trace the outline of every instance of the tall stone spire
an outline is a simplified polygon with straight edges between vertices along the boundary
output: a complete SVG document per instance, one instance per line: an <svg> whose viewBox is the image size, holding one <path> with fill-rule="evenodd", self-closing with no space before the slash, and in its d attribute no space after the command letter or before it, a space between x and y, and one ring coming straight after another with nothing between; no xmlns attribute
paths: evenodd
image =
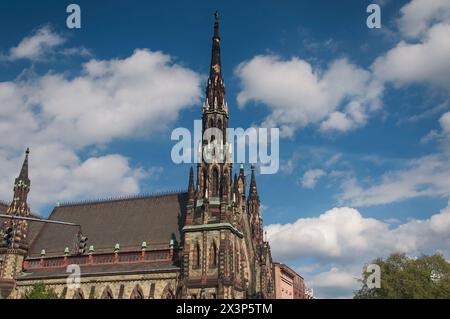
<svg viewBox="0 0 450 319"><path fill-rule="evenodd" d="M188 200L193 203L194 201L195 192L194 185L193 169L194 168L190 167L189 175L188 190Z"/></svg>
<svg viewBox="0 0 450 319"><path fill-rule="evenodd" d="M255 171L254 173L255 167L253 163L251 166L251 178L249 194L249 198L252 199L259 199L256 182L255 175Z"/></svg>
<svg viewBox="0 0 450 319"><path fill-rule="evenodd" d="M12 215L25 216L29 216L29 210L27 202L27 197L30 190L31 183L28 174L28 158L30 152L28 148L27 148L21 170L18 177L15 179L14 186L14 196L12 201L7 211L8 214Z"/></svg>
<svg viewBox="0 0 450 319"><path fill-rule="evenodd" d="M28 147L25 153L26 154L25 157L20 173L16 182L19 180L24 181L22 182L29 186L30 186L30 181L28 177L28 158L30 151Z"/></svg>
<svg viewBox="0 0 450 319"><path fill-rule="evenodd" d="M208 110L221 110L227 108L224 98L225 98L225 89L224 82L222 76L222 68L220 54L220 47L219 24L219 16L217 10L214 15L215 18L214 23L214 34L212 40L212 52L210 70L210 74L206 91L206 95L207 99L204 107Z"/></svg>
<svg viewBox="0 0 450 319"><path fill-rule="evenodd" d="M21 220L5 218L2 226L4 231L13 235L9 238L4 240L0 248L0 258L2 261L0 264L0 294L2 294L3 298L7 298L11 293L16 285L16 276L21 273L23 267L23 263L27 254L29 244L27 239L28 229L28 222L25 220ZM27 202L27 196L30 190L30 180L28 176L28 160L29 150L27 148L25 158L19 176L15 179L14 188L14 197L7 211L7 215L25 217L29 216L30 212Z"/></svg>
<svg viewBox="0 0 450 319"><path fill-rule="evenodd" d="M214 14L215 21L214 22L214 33L213 40L212 53L211 66L211 70L210 74L211 76L217 73L221 75L221 68L220 68L216 70L213 66L218 65L221 67L220 54L220 46L219 25L219 16L217 10Z"/></svg>

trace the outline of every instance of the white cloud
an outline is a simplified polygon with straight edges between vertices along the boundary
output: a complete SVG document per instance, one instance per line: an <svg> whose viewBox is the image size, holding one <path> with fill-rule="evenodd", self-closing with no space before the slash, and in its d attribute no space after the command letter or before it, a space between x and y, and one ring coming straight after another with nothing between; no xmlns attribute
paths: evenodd
<svg viewBox="0 0 450 319"><path fill-rule="evenodd" d="M136 50L129 58L104 61L92 60L84 64L81 76L70 79L61 74L47 74L31 85L24 83L21 87L31 102L40 105L44 117L53 125L46 125L41 134L47 138L62 138L77 146L95 143L104 143L116 138L148 135L165 129L177 119L179 111L198 102L200 95L200 78L198 74L173 63L168 55L147 50Z"/></svg>
<svg viewBox="0 0 450 319"><path fill-rule="evenodd" d="M365 125L371 112L381 107L381 99L385 84L391 82L398 86L404 86L414 84L424 84L450 91L450 17L450 5L448 0L413 0L401 8L401 16L398 20L399 35L403 38L397 45L377 58L368 71L344 59L335 60L324 71L297 57L286 60L274 55L260 55L242 63L236 68L235 73L241 82L241 90L236 101L241 107L251 102L262 103L269 107L270 113L262 124L264 126L280 126L282 136L290 137L299 129L311 124L317 124L322 132L336 131L345 132Z"/></svg>
<svg viewBox="0 0 450 319"><path fill-rule="evenodd" d="M289 60L283 60L279 57L272 55L268 56L257 56L240 64L235 71L241 82L242 89L238 96L238 103L241 107L250 102L260 102L265 104L269 107L271 112L262 125L267 126L281 126L283 136L291 136L296 130L309 124L320 123L324 121L323 128L328 130L332 129L346 131L364 124L366 113L379 107L380 103L379 98L382 92L382 87L372 80L369 72L351 63L345 59L340 59L331 63L326 71L314 69L312 65L305 61L295 57ZM340 123L335 114L345 114L346 124ZM351 79L351 81L343 81L343 79Z"/></svg>
<svg viewBox="0 0 450 319"><path fill-rule="evenodd" d="M301 180L301 182L302 186L306 188L313 189L316 185L319 179L325 175L327 174L322 170L320 169L313 169L305 172Z"/></svg>
<svg viewBox="0 0 450 319"><path fill-rule="evenodd" d="M268 239L275 259L283 261L294 260L304 260L308 258L315 269L323 269L306 276L307 282L321 297L350 297L357 286L356 278L360 278L363 265L378 257L383 257L393 252L398 252L416 256L441 252L450 259L450 205L445 208L427 219L418 220L414 219L397 225L393 225L381 220L365 217L356 209L347 207L333 208L314 218L301 218L291 224L273 224L266 227Z"/></svg>
<svg viewBox="0 0 450 319"><path fill-rule="evenodd" d="M398 85L407 85L417 83L424 83L445 89L450 91L450 58L450 24L436 24L428 30L426 34L419 43L408 43L404 41L399 42L396 47L390 50L384 55L376 59L372 67L375 75L381 81L390 81Z"/></svg>
<svg viewBox="0 0 450 319"><path fill-rule="evenodd" d="M334 261L350 262L355 260L360 254L369 250L373 244L372 239L379 241L384 239L376 235L388 231L388 225L375 219L365 218L355 209L346 207L334 208L314 218L301 218L292 224L273 224L266 227L268 237L275 258L292 260L305 257L311 258L315 258L323 263Z"/></svg>
<svg viewBox="0 0 450 319"><path fill-rule="evenodd" d="M368 185L364 187L355 178L351 178L344 181L342 186L343 190L338 197L341 202L348 203L353 206L366 206L386 204L397 202L418 197L446 197L450 192L450 181L447 176L450 176L450 163L447 156L443 155L431 155L412 160L405 161L405 168L396 170L389 171L381 176L378 181L373 181Z"/></svg>
<svg viewBox="0 0 450 319"><path fill-rule="evenodd" d="M24 149L29 146L31 150L30 173L33 185L30 200L33 209L37 210L57 200L75 200L81 198L109 195L124 195L138 192L141 179L145 177L152 178L156 176L159 168L132 168L125 157L118 154L98 154L94 157L81 159L87 146L96 149L114 140L140 137L162 132L176 120L180 111L198 102L201 94L200 85L200 75L174 62L169 55L144 49L137 49L129 57L106 60L91 60L84 64L79 75L70 77L67 73L50 73L12 81L0 82L0 135L9 137L0 140L0 195L9 197L14 177L19 171ZM32 49L45 46L37 43L55 44L57 40L50 41L25 39L12 53L33 58L41 55L43 49L37 49L38 55L31 55Z"/></svg>
<svg viewBox="0 0 450 319"><path fill-rule="evenodd" d="M7 82L0 82L0 135L11 137L2 141L0 146L22 150L26 144L34 145L51 143L60 143L76 148L80 148L94 144L106 143L116 138L125 138L148 135L163 130L177 119L179 112L199 101L200 93L200 76L190 70L173 63L170 57L160 52L153 52L146 50L136 50L129 58L103 61L91 60L84 65L82 74L70 79L64 74L48 74L25 81ZM15 134L9 134L14 129Z"/></svg>
<svg viewBox="0 0 450 319"><path fill-rule="evenodd" d="M450 112L447 112L443 114L440 119L439 122L443 132L447 134L450 133Z"/></svg>
<svg viewBox="0 0 450 319"><path fill-rule="evenodd" d="M357 277L354 273L347 270L342 270L337 267L333 267L329 270L312 277L308 284L313 287L316 293L316 297L339 298L352 298L352 292L358 289L360 285L358 282L359 272Z"/></svg>
<svg viewBox="0 0 450 319"><path fill-rule="evenodd" d="M338 261L344 264L351 264L362 255L366 258L371 256L374 258L392 252L402 252L412 254L429 253L439 250L450 256L450 246L446 244L450 236L450 208L448 207L424 220L412 220L391 229L388 223L376 219L363 217L360 212L352 208L344 207L340 208L334 208L322 214L316 218L309 218L299 219L295 223L282 225L277 224L267 226L268 237L276 257L290 259L306 257L315 257L323 262ZM314 241L315 245L311 245Z"/></svg>
<svg viewBox="0 0 450 319"><path fill-rule="evenodd" d="M29 196L29 200L33 211L41 213L40 209L46 205L53 204L58 200L69 201L109 196L117 196L133 194L139 192L139 182L147 175L143 169L130 167L128 159L118 154L113 154L89 158L82 162L75 153L63 145L40 145L33 148L30 157L30 176L32 183L32 189ZM19 171L23 160L23 156L9 158L4 156L5 152L0 154L1 168L0 194L4 195L3 200L9 201L12 197L13 182Z"/></svg>
<svg viewBox="0 0 450 319"><path fill-rule="evenodd" d="M65 42L64 38L55 32L47 25L39 29L31 35L26 37L15 47L11 48L9 54L8 58L11 60L25 59L34 60L38 60L43 58L46 53L47 53L55 47L61 45Z"/></svg>
<svg viewBox="0 0 450 319"><path fill-rule="evenodd" d="M425 34L431 25L437 23L450 20L450 2L447 0L413 0L401 8L401 16L398 22L399 28L402 33L403 34L409 37L417 37Z"/></svg>

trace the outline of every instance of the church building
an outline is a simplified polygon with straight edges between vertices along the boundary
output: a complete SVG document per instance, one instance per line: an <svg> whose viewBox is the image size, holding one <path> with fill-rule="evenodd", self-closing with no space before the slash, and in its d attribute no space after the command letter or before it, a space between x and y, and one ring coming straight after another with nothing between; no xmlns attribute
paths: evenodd
<svg viewBox="0 0 450 319"><path fill-rule="evenodd" d="M260 213L260 202L255 175L255 168L252 164L248 175L243 164L235 168L231 162L201 159L187 174L187 192L171 193L104 200L57 204L47 219L39 221L39 217L32 213L27 203L27 195L32 189L28 172L29 150L27 150L21 170L13 185L13 198L10 204L0 202L0 213L12 217L0 217L1 240L0 251L0 292L3 298L23 298L25 293L37 283L43 283L53 289L61 298L76 299L101 298L105 299L200 298L274 298L274 274L270 247L263 234L263 223ZM215 14L210 72L202 112L203 132L214 127L223 133L219 140L213 135L200 145L200 150L219 144L226 151L229 146L226 135L230 115L226 101L220 53L219 18ZM79 286L75 277L80 270Z"/></svg>

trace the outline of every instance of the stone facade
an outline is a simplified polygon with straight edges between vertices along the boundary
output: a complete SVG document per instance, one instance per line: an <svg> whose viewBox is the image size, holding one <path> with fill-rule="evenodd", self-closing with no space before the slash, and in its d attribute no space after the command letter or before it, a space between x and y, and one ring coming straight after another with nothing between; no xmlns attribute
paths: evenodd
<svg viewBox="0 0 450 319"><path fill-rule="evenodd" d="M44 226L33 226L39 220L3 218L3 237L11 226L14 230L15 238L6 240L0 249L0 292L9 298L21 298L27 290L37 283L42 282L51 287L63 298L79 299L98 298L132 298L137 299L160 298L274 298L274 284L271 252L268 242L264 240L259 196L257 190L254 165L251 166L249 189L247 194L247 177L242 163L237 174L233 175L233 162L219 160L218 153L225 154L231 149L226 136L229 118L228 106L225 100L225 87L221 72L219 22L216 13L214 25L211 66L202 113L204 139L199 146L199 162L196 168L196 180L194 184L194 169L190 169L187 193L63 205L55 208ZM31 217L26 200L31 185L28 176L28 151L20 174L15 183L13 201L6 211L8 216ZM84 247L71 247L71 242L75 229L69 225L47 225L58 221L69 222L81 226L76 237L80 246L82 234L88 236L89 251ZM67 271L69 265L77 265L81 272L80 286L72 289L67 280L72 276ZM33 228L28 232L28 222Z"/></svg>
<svg viewBox="0 0 450 319"><path fill-rule="evenodd" d="M72 288L67 285L67 278L60 279L30 280L19 281L10 298L21 298L25 292L39 282L43 282L48 286L54 289L57 294L63 298L72 299L162 299L175 298L175 289L178 281L179 273L175 272L176 273L158 274L132 275L101 276L81 277L80 288Z"/></svg>

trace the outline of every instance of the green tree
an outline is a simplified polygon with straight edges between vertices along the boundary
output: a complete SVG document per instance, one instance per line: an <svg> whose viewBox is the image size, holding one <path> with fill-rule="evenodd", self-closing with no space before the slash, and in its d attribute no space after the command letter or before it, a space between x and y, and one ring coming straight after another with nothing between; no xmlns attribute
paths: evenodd
<svg viewBox="0 0 450 319"><path fill-rule="evenodd" d="M24 299L59 299L59 297L53 288L49 287L48 287L43 283L35 283L32 288L27 290L24 295Z"/></svg>
<svg viewBox="0 0 450 319"><path fill-rule="evenodd" d="M405 254L392 254L385 259L378 258L371 263L380 266L381 288L369 288L367 285L367 279L372 274L365 272L364 266L361 282L362 286L359 290L355 291L354 298L357 299L446 299L450 298L450 265L441 254L436 254L429 256L424 255L418 258L412 258L405 255Z"/></svg>

